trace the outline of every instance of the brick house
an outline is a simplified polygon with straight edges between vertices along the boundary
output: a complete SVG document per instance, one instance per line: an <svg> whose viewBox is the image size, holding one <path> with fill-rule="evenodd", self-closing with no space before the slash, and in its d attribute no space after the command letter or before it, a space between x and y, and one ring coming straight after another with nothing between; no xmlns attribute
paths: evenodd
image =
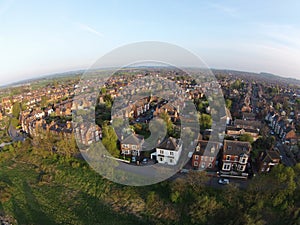
<svg viewBox="0 0 300 225"><path fill-rule="evenodd" d="M251 149L251 144L248 142L226 140L225 140L224 141L224 145L222 155L222 165L221 174L234 175L239 175L246 176L248 175L244 173L246 169Z"/></svg>
<svg viewBox="0 0 300 225"><path fill-rule="evenodd" d="M200 141L199 141L194 153L192 157L192 166L194 169L198 169L203 170L207 168L207 169L211 169L215 167L216 162L216 158L221 146L221 143L217 142L207 141L202 140Z"/></svg>

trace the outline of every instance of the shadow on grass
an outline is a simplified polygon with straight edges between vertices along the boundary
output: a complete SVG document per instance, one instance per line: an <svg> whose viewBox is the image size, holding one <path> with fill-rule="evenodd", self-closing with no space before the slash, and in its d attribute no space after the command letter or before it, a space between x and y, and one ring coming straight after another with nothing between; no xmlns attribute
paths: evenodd
<svg viewBox="0 0 300 225"><path fill-rule="evenodd" d="M15 218L18 222L18 224L25 224L44 225L53 225L58 224L49 217L43 212L41 208L39 203L33 193L31 188L28 184L28 183L24 181L23 184L23 188L25 199L25 204L21 205L14 197L12 198L13 210Z"/></svg>

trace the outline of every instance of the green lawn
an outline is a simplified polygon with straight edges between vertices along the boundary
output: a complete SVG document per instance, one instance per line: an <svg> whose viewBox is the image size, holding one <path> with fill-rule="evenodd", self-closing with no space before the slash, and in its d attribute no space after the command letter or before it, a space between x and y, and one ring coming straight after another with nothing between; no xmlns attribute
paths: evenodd
<svg viewBox="0 0 300 225"><path fill-rule="evenodd" d="M23 163L24 158L20 158L14 161L12 153L1 153L0 157L5 154L6 159L2 159L0 163L0 213L3 213L16 219L17 224L34 224L38 225L67 224L101 224L105 225L132 224L146 224L136 217L132 215L121 214L116 212L101 199L88 193L87 188L80 190L85 184L80 182L85 182L79 172L76 179L71 177L76 174L69 173L70 177L66 177L66 173L71 172L72 166L69 171L63 165L47 166L46 164L42 164L46 172L41 172L39 165L35 165ZM87 169L85 170L96 176L98 176L91 171ZM55 173L63 175L55 177ZM65 173L59 169L65 169ZM50 171L55 168L55 172ZM103 179L98 177L99 181Z"/></svg>

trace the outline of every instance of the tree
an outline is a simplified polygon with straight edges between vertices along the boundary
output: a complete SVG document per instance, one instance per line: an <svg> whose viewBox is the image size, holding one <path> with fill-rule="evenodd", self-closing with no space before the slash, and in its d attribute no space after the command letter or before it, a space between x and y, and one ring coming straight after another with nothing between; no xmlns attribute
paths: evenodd
<svg viewBox="0 0 300 225"><path fill-rule="evenodd" d="M200 115L199 121L201 130L203 130L211 128L212 122L212 117L208 114L203 113L203 114Z"/></svg>
<svg viewBox="0 0 300 225"><path fill-rule="evenodd" d="M46 107L48 102L48 99L46 95L43 95L41 98L41 103L40 104L42 108Z"/></svg>
<svg viewBox="0 0 300 225"><path fill-rule="evenodd" d="M106 88L102 87L104 88L101 88L101 94L105 95L107 91Z"/></svg>
<svg viewBox="0 0 300 225"><path fill-rule="evenodd" d="M164 112L160 114L160 116L164 121L166 124L167 130L167 134L170 136L174 136L175 130L174 131L174 126L169 115L165 112Z"/></svg>
<svg viewBox="0 0 300 225"><path fill-rule="evenodd" d="M11 124L14 128L18 127L19 123L19 120L17 118L13 117L11 120Z"/></svg>
<svg viewBox="0 0 300 225"><path fill-rule="evenodd" d="M226 99L225 103L227 108L230 109L231 109L232 103L233 102L229 99Z"/></svg>
<svg viewBox="0 0 300 225"><path fill-rule="evenodd" d="M249 134L244 134L239 137L239 141L251 142L250 143L252 144L254 140L253 141L253 137Z"/></svg>
<svg viewBox="0 0 300 225"><path fill-rule="evenodd" d="M21 109L20 104L21 103L16 102L13 104L12 113L13 117L18 119L20 114Z"/></svg>
<svg viewBox="0 0 300 225"><path fill-rule="evenodd" d="M104 124L102 128L103 132L103 136L102 143L110 154L114 157L119 157L120 153L118 148L117 145L118 138L114 130L111 126L105 125Z"/></svg>
<svg viewBox="0 0 300 225"><path fill-rule="evenodd" d="M211 197L207 195L202 195L204 196L198 195L200 196L197 196L194 202L190 207L190 211L191 221L196 224L200 223L199 222L203 224L207 224L208 217L212 216L216 211L221 209L222 207L222 205L218 203L215 197Z"/></svg>

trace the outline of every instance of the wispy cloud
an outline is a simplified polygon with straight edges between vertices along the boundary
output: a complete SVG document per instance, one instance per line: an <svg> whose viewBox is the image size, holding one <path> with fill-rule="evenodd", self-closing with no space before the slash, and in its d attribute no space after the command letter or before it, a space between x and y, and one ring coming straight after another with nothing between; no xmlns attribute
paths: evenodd
<svg viewBox="0 0 300 225"><path fill-rule="evenodd" d="M296 49L300 49L300 29L290 24L260 24L261 32L265 37L271 41L281 45Z"/></svg>
<svg viewBox="0 0 300 225"><path fill-rule="evenodd" d="M104 35L100 32L90 26L86 24L80 23L76 23L80 29L83 29L81 30L86 31L94 34L100 37L104 37Z"/></svg>
<svg viewBox="0 0 300 225"><path fill-rule="evenodd" d="M236 8L222 4L218 3L209 3L210 7L224 13L225 14L231 17L237 17L239 16L238 11Z"/></svg>

